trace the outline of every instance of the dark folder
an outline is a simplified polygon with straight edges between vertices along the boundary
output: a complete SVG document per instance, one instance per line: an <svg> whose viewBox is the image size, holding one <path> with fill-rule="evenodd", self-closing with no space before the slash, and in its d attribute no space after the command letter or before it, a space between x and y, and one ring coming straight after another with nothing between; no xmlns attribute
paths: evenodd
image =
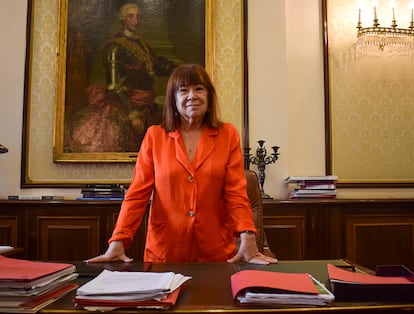
<svg viewBox="0 0 414 314"><path fill-rule="evenodd" d="M414 301L414 273L406 267L402 265L384 265L378 266L375 275L358 273L341 269L328 263L328 270L331 287L335 296L336 301L365 301L400 302L410 302Z"/></svg>

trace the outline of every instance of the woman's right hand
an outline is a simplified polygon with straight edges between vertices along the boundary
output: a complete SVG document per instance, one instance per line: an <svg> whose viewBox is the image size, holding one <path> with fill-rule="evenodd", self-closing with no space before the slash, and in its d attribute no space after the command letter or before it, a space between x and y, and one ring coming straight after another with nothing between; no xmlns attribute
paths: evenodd
<svg viewBox="0 0 414 314"><path fill-rule="evenodd" d="M84 261L88 263L107 262L112 262L117 261L130 262L134 260L125 255L125 250L122 239L118 241L113 241L109 244L108 248L104 254L95 257Z"/></svg>

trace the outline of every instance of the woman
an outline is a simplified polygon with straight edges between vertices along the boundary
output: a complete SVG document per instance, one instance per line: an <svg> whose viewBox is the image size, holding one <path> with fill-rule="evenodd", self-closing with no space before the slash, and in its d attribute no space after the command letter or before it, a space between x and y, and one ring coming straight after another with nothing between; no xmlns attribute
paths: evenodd
<svg viewBox="0 0 414 314"><path fill-rule="evenodd" d="M218 262L223 261L234 262L243 261L260 264L276 263L277 260L259 253L256 243L254 222L247 193L239 135L234 126L219 120L216 95L214 87L204 68L198 65L190 64L176 67L168 82L162 124L158 126L150 126L141 145L135 168L133 179L122 205L120 214L105 254L88 260L88 262L131 261L125 254L125 249L129 247L134 235L144 216L148 202L152 196L144 258L145 262ZM240 246L236 246L236 237L240 237Z"/></svg>

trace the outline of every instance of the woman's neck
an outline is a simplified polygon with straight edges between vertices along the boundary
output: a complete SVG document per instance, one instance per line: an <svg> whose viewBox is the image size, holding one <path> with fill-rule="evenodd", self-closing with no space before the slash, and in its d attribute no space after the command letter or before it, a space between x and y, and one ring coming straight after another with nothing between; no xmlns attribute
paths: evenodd
<svg viewBox="0 0 414 314"><path fill-rule="evenodd" d="M203 129L203 125L202 120L198 120L196 121L194 120L190 121L183 119L181 121L181 130L185 132L185 131L190 132L199 131Z"/></svg>

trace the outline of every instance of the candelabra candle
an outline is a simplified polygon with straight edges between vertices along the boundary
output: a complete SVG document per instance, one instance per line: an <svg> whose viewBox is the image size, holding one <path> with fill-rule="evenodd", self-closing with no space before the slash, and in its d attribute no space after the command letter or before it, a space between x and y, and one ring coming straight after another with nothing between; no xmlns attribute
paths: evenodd
<svg viewBox="0 0 414 314"><path fill-rule="evenodd" d="M411 15L411 19L409 28L412 29L413 29L414 25L414 1L412 0L410 3Z"/></svg>
<svg viewBox="0 0 414 314"><path fill-rule="evenodd" d="M361 19L361 15L362 5L363 5L362 0L359 0L358 7L358 19L357 28L359 31L362 27Z"/></svg>
<svg viewBox="0 0 414 314"><path fill-rule="evenodd" d="M258 142L259 145L256 151L256 156L251 156L249 147L245 148L245 155L244 153L245 161L245 168L249 168L249 164L253 164L257 165L258 169L258 173L259 181L260 185L261 197L267 199L272 199L269 195L264 192L265 170L266 165L271 163L275 163L278 158L279 154L278 149L279 151L279 146L272 146L273 153L269 156L267 155L267 151L264 145L265 141L260 139Z"/></svg>
<svg viewBox="0 0 414 314"><path fill-rule="evenodd" d="M392 10L392 14L393 16L392 23L391 27L396 28L398 26L396 22L395 15L395 11L393 7Z"/></svg>

